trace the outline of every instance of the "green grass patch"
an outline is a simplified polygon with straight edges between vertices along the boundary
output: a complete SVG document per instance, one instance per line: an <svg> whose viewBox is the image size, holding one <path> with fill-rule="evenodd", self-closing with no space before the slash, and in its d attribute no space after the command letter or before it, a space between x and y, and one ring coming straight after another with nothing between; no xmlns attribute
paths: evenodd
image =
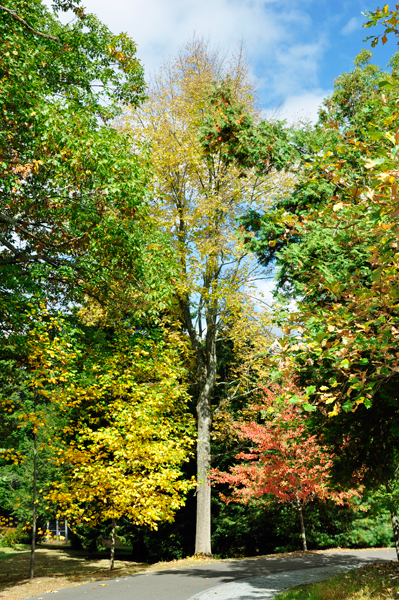
<svg viewBox="0 0 399 600"><path fill-rule="evenodd" d="M399 563L395 561L391 561L386 563L374 563L358 569L353 570L325 581L313 584L299 586L286 591L276 597L276 600L377 600L399 600Z"/></svg>
<svg viewBox="0 0 399 600"><path fill-rule="evenodd" d="M16 544L12 547L8 547L0 548L0 560L10 558L16 554L20 554L22 552L29 552L30 550L30 546L25 544Z"/></svg>

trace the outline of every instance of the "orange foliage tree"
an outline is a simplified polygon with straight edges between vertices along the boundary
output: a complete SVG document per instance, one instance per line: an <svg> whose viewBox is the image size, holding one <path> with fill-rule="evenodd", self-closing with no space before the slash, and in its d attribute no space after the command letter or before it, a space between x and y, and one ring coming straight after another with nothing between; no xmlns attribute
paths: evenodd
<svg viewBox="0 0 399 600"><path fill-rule="evenodd" d="M222 499L227 503L231 501L247 504L253 499L263 498L267 504L275 498L278 502L290 504L297 510L300 522L303 550L307 550L306 534L303 513L303 506L310 501L317 499L324 501L328 499L341 505L359 492L352 490L344 492L333 487L330 480L330 468L332 464L332 455L327 448L319 444L316 435L307 435L306 421L307 415L300 406L302 399L300 393L290 385L291 401L297 399L298 405L284 399L284 391L275 384L272 389L263 388L263 395L261 404L252 407L260 418L256 421L234 423L239 440L249 445L248 449L237 454L235 458L240 462L230 468L230 472L221 472L215 469L212 473L213 482L229 484L232 493L228 496L221 494Z"/></svg>

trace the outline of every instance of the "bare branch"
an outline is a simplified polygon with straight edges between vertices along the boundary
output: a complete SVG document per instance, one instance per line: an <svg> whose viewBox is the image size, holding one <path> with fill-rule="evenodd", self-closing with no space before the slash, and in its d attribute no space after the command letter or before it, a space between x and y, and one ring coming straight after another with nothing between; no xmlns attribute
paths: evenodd
<svg viewBox="0 0 399 600"><path fill-rule="evenodd" d="M30 31L36 35L40 36L47 39L50 39L54 41L59 41L59 38L51 35L40 32L31 27L23 18L18 15L16 11L7 8L1 5L0 4L0 9L8 13L15 19L21 23Z"/></svg>

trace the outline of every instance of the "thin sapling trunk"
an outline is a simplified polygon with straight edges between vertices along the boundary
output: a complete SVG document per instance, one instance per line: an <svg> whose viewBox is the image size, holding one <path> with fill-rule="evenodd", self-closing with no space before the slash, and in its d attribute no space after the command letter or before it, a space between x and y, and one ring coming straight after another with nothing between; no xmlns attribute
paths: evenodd
<svg viewBox="0 0 399 600"><path fill-rule="evenodd" d="M301 529L301 534L303 549L305 551L307 551L307 545L305 528L304 524L303 511L302 505L299 499L297 499L297 508L299 516Z"/></svg>
<svg viewBox="0 0 399 600"><path fill-rule="evenodd" d="M399 522L396 507L393 500L393 489L390 483L386 483L386 489L389 495L391 496L390 501L390 510L391 520L396 551L397 557L398 562L399 560Z"/></svg>
<svg viewBox="0 0 399 600"><path fill-rule="evenodd" d="M394 508L395 509L391 509L391 519L393 531L393 537L394 537L396 552L398 562L399 560L399 523L396 509Z"/></svg>
<svg viewBox="0 0 399 600"><path fill-rule="evenodd" d="M115 535L116 521L114 517L113 516L112 521L111 538L110 559L110 570L114 570L115 547Z"/></svg>
<svg viewBox="0 0 399 600"><path fill-rule="evenodd" d="M35 431L33 437L33 498L32 521L32 526L31 549L29 577L31 580L34 576L35 549L36 529L36 522L37 518L36 513L37 475L37 435Z"/></svg>

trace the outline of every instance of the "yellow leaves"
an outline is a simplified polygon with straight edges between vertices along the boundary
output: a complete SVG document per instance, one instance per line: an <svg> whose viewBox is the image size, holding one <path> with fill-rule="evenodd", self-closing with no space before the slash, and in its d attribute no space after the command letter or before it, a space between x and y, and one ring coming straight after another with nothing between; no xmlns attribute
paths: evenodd
<svg viewBox="0 0 399 600"><path fill-rule="evenodd" d="M225 298L234 295L236 303L245 301L245 296L240 293L250 276L252 264L243 240L236 236L237 218L244 213L250 203L261 209L265 208L271 193L282 196L293 183L293 176L283 173L275 174L261 179L248 169L245 177L240 177L241 170L232 165L226 167L223 161L216 160L211 164L204 154L197 134L205 114L216 118L220 109L210 104L208 99L213 83L219 72L204 46L195 42L179 58L169 63L161 73L157 83L149 93L149 100L140 113L135 111L124 125L150 144L152 148L151 159L154 171L153 189L156 199L151 207L158 224L170 232L181 266L181 276L176 285L176 293L182 296L187 293L204 304L214 302L218 309L228 313L223 305ZM244 66L231 62L231 74L234 81L238 71L244 70L239 80L239 92L249 111L254 113L251 88ZM222 273L224 277L212 277L212 273ZM234 265L239 265L240 271L235 275ZM198 56L202 57L199 65Z"/></svg>
<svg viewBox="0 0 399 600"><path fill-rule="evenodd" d="M84 398L85 406L92 397L95 419L89 417L88 424L82 423L79 429L79 442L66 447L61 459L70 466L69 481L51 490L50 497L72 518L78 518L84 522L92 522L126 514L134 522L154 527L160 518L173 518L173 513L183 502L184 495L192 486L191 482L181 481L180 465L189 455L193 442L193 421L186 412L187 397L183 386L179 380L183 374L176 362L177 356L172 337L169 344L166 334L162 342L151 341L151 353L145 341L130 347L123 332L116 333L110 356L99 356L91 373L90 385L82 396L79 381L67 389L68 394ZM82 504L90 505L96 506L94 514L89 514L81 509Z"/></svg>
<svg viewBox="0 0 399 600"><path fill-rule="evenodd" d="M390 172L382 172L378 174L377 179L384 183L394 183L394 181L395 181Z"/></svg>
<svg viewBox="0 0 399 600"><path fill-rule="evenodd" d="M340 407L338 403L336 403L333 409L333 410L328 413L328 417L331 418L338 415L340 412Z"/></svg>
<svg viewBox="0 0 399 600"><path fill-rule="evenodd" d="M368 169L372 169L377 163L378 165L377 161L371 160L372 159L367 159L365 163L365 168Z"/></svg>
<svg viewBox="0 0 399 600"><path fill-rule="evenodd" d="M341 202L338 203L333 206L333 211L336 212L342 210L344 208L344 204Z"/></svg>

